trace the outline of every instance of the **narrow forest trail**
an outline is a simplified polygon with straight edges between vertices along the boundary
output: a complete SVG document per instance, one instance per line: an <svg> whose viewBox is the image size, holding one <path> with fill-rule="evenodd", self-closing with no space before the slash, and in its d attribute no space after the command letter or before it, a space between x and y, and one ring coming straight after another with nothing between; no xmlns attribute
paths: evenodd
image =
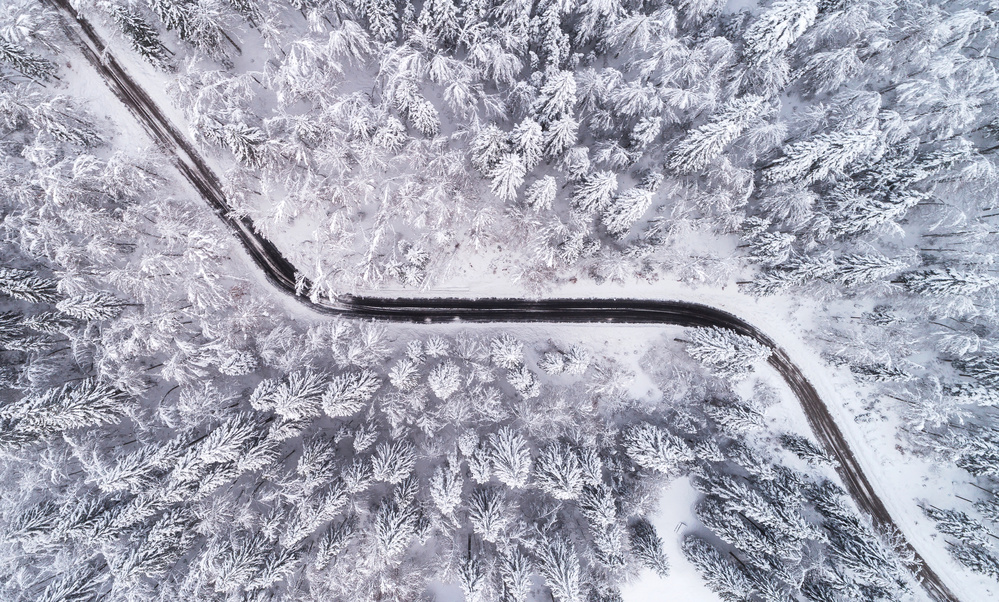
<svg viewBox="0 0 999 602"><path fill-rule="evenodd" d="M315 302L309 299L310 282L300 278L295 268L270 241L258 233L249 218L233 216L216 174L143 89L137 85L108 50L91 24L79 15L68 0L42 0L66 15L65 32L70 41L76 44L115 95L129 108L143 127L175 160L175 165L229 227L273 285L316 312L347 317L409 323L443 323L447 322L504 323L527 322L605 324L609 323L654 324L727 328L751 337L772 350L768 363L780 374L801 404L813 433L828 454L838 462L837 471L858 508L870 515L876 528L902 533L883 503L818 392L786 352L760 330L731 313L709 306L690 302L634 299L616 299L416 298L341 297L331 302ZM933 601L955 602L959 600L907 540L903 546L914 555L914 574Z"/></svg>

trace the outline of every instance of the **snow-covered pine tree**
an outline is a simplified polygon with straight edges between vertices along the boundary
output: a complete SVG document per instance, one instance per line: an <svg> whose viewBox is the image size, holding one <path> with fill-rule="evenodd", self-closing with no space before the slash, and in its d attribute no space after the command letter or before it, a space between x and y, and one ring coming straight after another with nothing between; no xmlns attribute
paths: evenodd
<svg viewBox="0 0 999 602"><path fill-rule="evenodd" d="M630 540L632 553L647 567L656 572L659 576L664 578L668 576L670 567L668 559L662 548L662 541L654 527L647 519L641 518L633 523L630 527Z"/></svg>
<svg viewBox="0 0 999 602"><path fill-rule="evenodd" d="M531 399L537 397L541 391L541 385L540 381L534 373L526 366L519 366L521 367L510 370L507 375L507 379L511 386L525 399Z"/></svg>
<svg viewBox="0 0 999 602"><path fill-rule="evenodd" d="M61 312L74 318L91 321L110 320L121 314L124 304L111 293L106 291L97 292L65 298L56 304L57 309Z"/></svg>
<svg viewBox="0 0 999 602"><path fill-rule="evenodd" d="M511 151L511 145L508 134L492 123L477 131L471 141L470 146L471 163L474 168L487 177L491 176L493 168L497 165L501 158Z"/></svg>
<svg viewBox="0 0 999 602"><path fill-rule="evenodd" d="M575 210L585 214L590 214L603 209L610 203L618 187L617 173L609 171L599 171L584 177L573 189L572 205Z"/></svg>
<svg viewBox="0 0 999 602"><path fill-rule="evenodd" d="M784 154L770 165L764 172L764 177L768 182L777 183L797 181L803 184L810 184L844 172L851 164L871 152L877 141L877 132L870 129L822 133L809 139L791 144L784 148Z"/></svg>
<svg viewBox="0 0 999 602"><path fill-rule="evenodd" d="M947 267L924 270L918 270L904 273L892 282L900 283L907 291L915 294L939 296L949 295L956 296L972 295L984 289L999 285L999 278L978 272L964 271Z"/></svg>
<svg viewBox="0 0 999 602"><path fill-rule="evenodd" d="M783 232L765 231L751 238L748 243L751 257L764 265L773 266L782 264L789 258L794 243L797 237L793 234Z"/></svg>
<svg viewBox="0 0 999 602"><path fill-rule="evenodd" d="M396 484L403 482L412 473L415 466L415 457L412 445L405 440L398 440L394 443L384 442L378 445L372 460L372 473L375 480Z"/></svg>
<svg viewBox="0 0 999 602"><path fill-rule="evenodd" d="M423 6L417 21L418 26L432 36L443 46L447 47L457 42L461 26L459 22L459 10L453 0L428 0Z"/></svg>
<svg viewBox="0 0 999 602"><path fill-rule="evenodd" d="M155 28L150 24L132 7L125 4L111 1L106 1L98 4L99 8L105 10L128 41L132 49L151 64L159 68L166 68L168 64L168 53L161 41Z"/></svg>
<svg viewBox="0 0 999 602"><path fill-rule="evenodd" d="M958 370L964 375L976 379L978 382L987 386L999 386L999 355L981 355L965 358L955 359L952 364L954 368Z"/></svg>
<svg viewBox="0 0 999 602"><path fill-rule="evenodd" d="M590 353L584 347L577 345L573 345L566 353L565 371L566 375L579 376L585 373L590 363Z"/></svg>
<svg viewBox="0 0 999 602"><path fill-rule="evenodd" d="M815 0L777 0L744 32L744 55L753 62L769 61L782 54L814 23L818 14L818 8Z"/></svg>
<svg viewBox="0 0 999 602"><path fill-rule="evenodd" d="M828 456L822 449L805 437L791 433L782 433L778 438L780 445L798 457L812 465L816 465L835 466L835 461Z"/></svg>
<svg viewBox="0 0 999 602"><path fill-rule="evenodd" d="M381 380L370 370L363 370L359 372L345 372L330 379L329 385L323 394L322 403L323 411L332 418L338 418L352 416L364 409L381 386Z"/></svg>
<svg viewBox="0 0 999 602"><path fill-rule="evenodd" d="M414 99L406 115L415 128L426 137L431 138L435 137L439 133L441 123L437 110L431 102L421 96Z"/></svg>
<svg viewBox="0 0 999 602"><path fill-rule="evenodd" d="M226 146L239 162L249 167L259 167L263 165L265 156L264 149L267 139L265 133L260 129L241 122L225 124L213 131L208 132L211 138Z"/></svg>
<svg viewBox="0 0 999 602"><path fill-rule="evenodd" d="M219 52L226 37L223 27L226 21L221 4L214 2L193 2L189 0L146 0L148 5L153 12L164 24L167 29L176 31L181 38L207 53L215 53Z"/></svg>
<svg viewBox="0 0 999 602"><path fill-rule="evenodd" d="M875 252L870 253L849 254L836 257L836 279L845 286L853 286L882 281L907 268L912 264L911 259L907 257L900 257L890 258Z"/></svg>
<svg viewBox="0 0 999 602"><path fill-rule="evenodd" d="M428 376L427 381L429 386L436 396L442 400L446 400L460 389L462 381L461 377L461 373L457 365L452 360L447 360L435 366Z"/></svg>
<svg viewBox="0 0 999 602"><path fill-rule="evenodd" d="M978 427L959 433L951 432L947 444L947 448L956 465L976 476L999 476L999 437L991 430Z"/></svg>
<svg viewBox="0 0 999 602"><path fill-rule="evenodd" d="M56 65L50 61L31 52L23 47L0 36L0 64L6 63L28 78L44 81L48 80L55 74Z"/></svg>
<svg viewBox="0 0 999 602"><path fill-rule="evenodd" d="M519 155L525 168L528 172L534 169L544 157L544 138L541 126L533 118L527 117L512 130L512 139L514 151Z"/></svg>
<svg viewBox="0 0 999 602"><path fill-rule="evenodd" d="M708 166L711 161L721 155L725 148L739 137L742 133L762 112L766 106L766 99L757 95L746 95L735 99L727 104L704 124L691 131L671 152L666 162L667 168L683 173L688 173L701 170Z"/></svg>
<svg viewBox="0 0 999 602"><path fill-rule="evenodd" d="M505 202L511 202L517 199L517 191L523 183L527 170L522 158L517 153L504 153L491 171L491 191Z"/></svg>
<svg viewBox="0 0 999 602"><path fill-rule="evenodd" d="M511 335L505 333L495 338L490 342L491 360L497 365L509 369L514 369L519 367L523 364L524 356L524 348L523 343Z"/></svg>
<svg viewBox="0 0 999 602"><path fill-rule="evenodd" d="M129 397L118 389L95 378L88 378L78 383L68 383L60 387L51 388L42 393L31 395L0 408L0 419L12 420L5 427L34 439L52 433L73 429L98 426L116 422L126 411L129 405Z"/></svg>
<svg viewBox="0 0 999 602"><path fill-rule="evenodd" d="M503 490L493 487L483 487L473 492L468 503L468 518L474 532L488 542L495 543L502 541L512 521L509 503Z"/></svg>
<svg viewBox="0 0 999 602"><path fill-rule="evenodd" d="M961 403L968 403L980 406L995 407L999 407L999 390L995 387L977 383L951 383L942 385L941 392L943 395L957 399ZM996 366L991 372L999 375L999 366ZM999 378L992 378L997 382L999 382ZM985 372L987 376L990 372Z"/></svg>
<svg viewBox="0 0 999 602"><path fill-rule="evenodd" d="M501 552L499 562L499 573L502 593L501 600L505 602L526 602L530 599L533 588L532 578L534 568L528 556L521 552L518 547L514 547L505 553Z"/></svg>
<svg viewBox="0 0 999 602"><path fill-rule="evenodd" d="M951 536L966 544L980 546L987 549L992 545L990 539L991 534L984 524L970 517L966 513L955 510L940 509L930 505L921 505L922 512L930 519L934 521L936 529L943 534Z"/></svg>
<svg viewBox="0 0 999 602"><path fill-rule="evenodd" d="M391 0L357 0L357 4L363 17L367 22L369 31L378 41L387 42L393 40L398 36L399 27L395 3Z"/></svg>
<svg viewBox="0 0 999 602"><path fill-rule="evenodd" d="M0 268L0 292L14 298L34 303L55 303L59 298L56 281L36 276L33 271L9 268Z"/></svg>
<svg viewBox="0 0 999 602"><path fill-rule="evenodd" d="M557 159L567 152L575 143L578 136L579 122L568 113L548 125L544 135L544 153L547 158L552 160Z"/></svg>
<svg viewBox="0 0 999 602"><path fill-rule="evenodd" d="M576 92L577 86L574 73L570 71L553 71L548 73L544 83L541 87L539 97L535 109L540 119L539 120L542 125L550 125L567 115L571 115L576 103Z"/></svg>
<svg viewBox="0 0 999 602"><path fill-rule="evenodd" d="M530 449L526 440L509 426L503 426L495 433L491 434L489 439L493 469L498 480L512 489L521 489L527 486L531 474L532 464Z"/></svg>
<svg viewBox="0 0 999 602"><path fill-rule="evenodd" d="M322 570L331 564L347 547L354 533L354 524L349 517L337 523L330 525L318 542L317 548L312 560L312 566L317 570Z"/></svg>
<svg viewBox="0 0 999 602"><path fill-rule="evenodd" d="M700 502L694 511L699 521L723 541L733 546L756 568L766 571L773 569L768 564L768 558L792 558L796 555L795 542L787 538L775 537L771 530L754 524L744 516L730 508L716 498L710 496Z"/></svg>
<svg viewBox="0 0 999 602"><path fill-rule="evenodd" d="M582 492L584 484L584 473L578 455L572 447L561 442L556 442L547 446L537 458L535 472L536 482L541 490L559 500L568 500L577 499Z"/></svg>
<svg viewBox="0 0 999 602"><path fill-rule="evenodd" d="M666 474L672 474L684 463L694 459L693 453L683 440L660 427L649 423L643 423L632 427L624 434L624 448L629 457L639 466Z"/></svg>
<svg viewBox="0 0 999 602"><path fill-rule="evenodd" d="M603 212L602 221L604 226L611 235L620 238L624 237L635 223L647 212L662 181L663 177L660 173L652 173L645 177L639 185L625 191L619 195L615 196Z"/></svg>
<svg viewBox="0 0 999 602"><path fill-rule="evenodd" d="M898 190L879 196L874 196L857 191L852 183L844 182L827 193L827 198L836 206L830 230L836 236L855 236L865 232L886 230L901 233L901 228L896 222L903 218L911 209L928 198L928 194L912 190Z"/></svg>
<svg viewBox="0 0 999 602"><path fill-rule="evenodd" d="M538 363L538 366L546 373L552 375L557 375L562 374L565 370L565 355L558 351L546 352Z"/></svg>
<svg viewBox="0 0 999 602"><path fill-rule="evenodd" d="M374 540L376 553L380 555L374 559L382 563L389 564L406 550L417 534L419 515L417 508L411 503L402 502L391 497L386 497L379 505L375 511L372 521L372 535Z"/></svg>
<svg viewBox="0 0 999 602"><path fill-rule="evenodd" d="M535 211L542 211L550 209L557 195L557 184L556 179L552 176L544 176L528 186L525 196L525 200L528 207Z"/></svg>
<svg viewBox="0 0 999 602"><path fill-rule="evenodd" d="M724 431L734 434L741 434L760 429L764 426L764 419L763 414L748 404L736 402L721 402L717 403L710 403L705 405L705 413L711 417Z"/></svg>
<svg viewBox="0 0 999 602"><path fill-rule="evenodd" d="M973 571L986 575L994 579L999 580L999 558L989 549L979 545L962 543L953 544L949 546L950 552L959 562Z"/></svg>
<svg viewBox="0 0 999 602"><path fill-rule="evenodd" d="M735 379L743 378L753 370L756 364L769 358L771 351L753 338L739 334L733 331L716 327L692 329L686 349L689 355L703 364L716 374L724 378Z"/></svg>
<svg viewBox="0 0 999 602"><path fill-rule="evenodd" d="M431 498L438 510L445 516L451 516L462 502L463 479L460 473L456 470L457 460L446 460L435 468L434 472L430 479L430 492Z"/></svg>
<svg viewBox="0 0 999 602"><path fill-rule="evenodd" d="M231 376L241 376L250 374L256 370L259 366L259 361L255 354L247 350L235 350L221 358L217 366L220 373Z"/></svg>
<svg viewBox="0 0 999 602"><path fill-rule="evenodd" d="M556 537L541 543L538 553L539 568L556 602L583 602L582 573L578 557L572 544L562 538Z"/></svg>
<svg viewBox="0 0 999 602"><path fill-rule="evenodd" d="M477 554L468 554L458 568L458 582L466 602L485 602L488 598L488 587L487 568L485 562Z"/></svg>
<svg viewBox="0 0 999 602"><path fill-rule="evenodd" d="M318 416L321 411L323 398L326 387L326 379L324 374L311 370L295 371L287 376L286 382L281 384L272 395L273 407L274 412L289 420L309 420Z"/></svg>
<svg viewBox="0 0 999 602"><path fill-rule="evenodd" d="M744 571L721 555L713 546L702 539L693 535L689 535L684 538L682 548L688 560L695 566L706 581L709 587L725 599L739 600L748 598L752 591L752 587Z"/></svg>

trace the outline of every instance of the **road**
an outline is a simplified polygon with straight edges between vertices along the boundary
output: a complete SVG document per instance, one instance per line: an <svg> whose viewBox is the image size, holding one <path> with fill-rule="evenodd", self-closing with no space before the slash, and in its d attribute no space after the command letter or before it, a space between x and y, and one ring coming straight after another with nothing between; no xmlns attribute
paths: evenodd
<svg viewBox="0 0 999 602"><path fill-rule="evenodd" d="M782 348L764 333L731 313L705 305L685 302L631 299L547 299L537 300L506 298L389 298L344 296L330 302L314 302L309 299L310 282L296 279L297 271L269 240L258 233L250 219L233 215L216 174L141 87L137 85L108 50L92 26L76 12L68 0L42 0L66 15L65 32L107 83L108 87L132 112L149 134L174 157L177 168L229 227L273 285L316 312L347 317L411 323L475 322L480 323L511 323L515 322L664 324L684 326L723 327L751 337L772 350L768 363L781 375L802 406L813 433L828 454L838 462L838 472L855 504L870 516L875 526L902 534L857 461L844 436L814 387ZM959 602L957 598L908 542L904 543L915 559L915 575L929 596L940 602Z"/></svg>

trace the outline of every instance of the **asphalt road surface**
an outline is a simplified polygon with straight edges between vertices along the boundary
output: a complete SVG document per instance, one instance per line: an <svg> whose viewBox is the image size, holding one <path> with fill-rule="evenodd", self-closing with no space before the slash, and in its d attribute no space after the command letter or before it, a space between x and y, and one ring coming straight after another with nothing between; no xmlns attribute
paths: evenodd
<svg viewBox="0 0 999 602"><path fill-rule="evenodd" d="M826 406L812 385L783 349L761 331L733 314L705 305L684 302L629 299L501 299L343 297L331 302L312 302L308 296L310 282L296 279L297 270L271 242L258 233L249 218L233 216L218 177L142 88L136 84L106 47L92 26L76 12L68 0L42 0L64 14L66 36L77 45L111 90L131 111L153 138L174 157L177 168L233 231L251 257L274 285L317 312L348 317L411 323L442 323L449 322L502 323L527 322L605 324L609 323L658 324L727 328L755 339L772 350L768 363L779 372L802 406L815 436L828 454L838 462L837 470L851 496L859 508L870 515L875 526L901 533L885 506L875 492ZM909 543L904 543L915 557L914 574L933 600L955 602L959 601Z"/></svg>

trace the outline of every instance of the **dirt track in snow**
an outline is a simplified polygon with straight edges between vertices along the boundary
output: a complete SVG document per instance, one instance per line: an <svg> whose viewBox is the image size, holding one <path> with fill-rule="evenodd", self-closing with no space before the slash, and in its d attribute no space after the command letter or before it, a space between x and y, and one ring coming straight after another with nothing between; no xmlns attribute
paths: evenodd
<svg viewBox="0 0 999 602"><path fill-rule="evenodd" d="M68 0L42 0L66 16L65 33L99 73L113 93L125 104L154 139L174 157L177 168L233 231L251 257L276 287L317 312L348 317L412 323L475 322L501 323L528 322L605 324L610 323L666 324L684 326L719 326L752 337L773 351L768 362L783 378L802 406L815 437L838 465L837 471L857 506L869 515L876 527L901 533L857 461L846 440L817 391L784 350L762 332L733 314L705 305L684 302L631 299L497 299L343 297L334 302L313 302L308 298L309 281L296 280L296 270L271 242L257 233L250 219L232 215L218 177L142 88L136 84L106 47L92 26L75 11ZM905 543L915 558L914 574L929 596L940 602L959 602L957 598L911 546Z"/></svg>

